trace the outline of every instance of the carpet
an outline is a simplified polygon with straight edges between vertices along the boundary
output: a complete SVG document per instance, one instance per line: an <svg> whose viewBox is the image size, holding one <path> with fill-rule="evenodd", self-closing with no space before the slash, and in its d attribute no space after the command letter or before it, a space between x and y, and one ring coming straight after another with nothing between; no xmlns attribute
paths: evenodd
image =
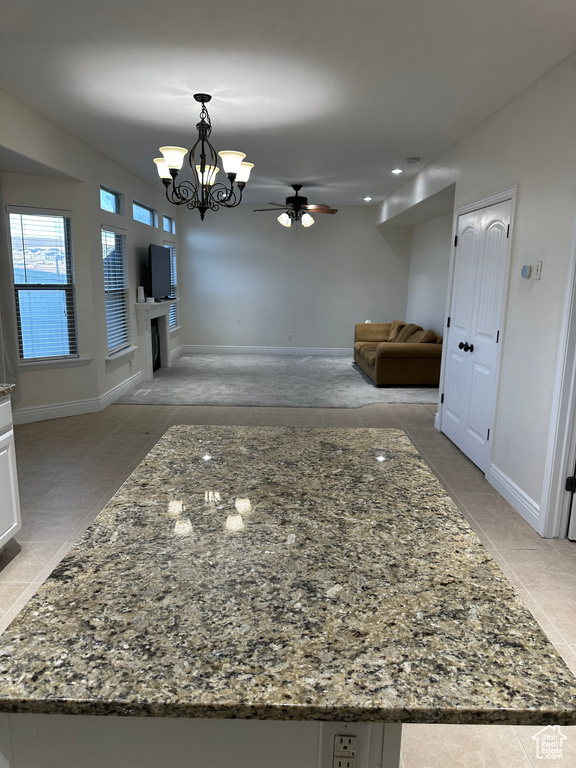
<svg viewBox="0 0 576 768"><path fill-rule="evenodd" d="M125 404L300 407L319 408L352 408L375 403L412 403L433 404L438 401L438 388L375 388L347 357L255 355L245 354L195 354L183 356L175 360L172 367L161 369L155 373L153 381L140 383L116 402Z"/></svg>

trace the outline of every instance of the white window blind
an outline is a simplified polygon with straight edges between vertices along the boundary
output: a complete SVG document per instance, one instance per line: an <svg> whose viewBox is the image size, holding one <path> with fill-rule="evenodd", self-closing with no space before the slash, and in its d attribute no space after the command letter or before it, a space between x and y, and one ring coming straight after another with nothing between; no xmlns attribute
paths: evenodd
<svg viewBox="0 0 576 768"><path fill-rule="evenodd" d="M171 296L177 299L177 268L176 247L174 243L165 241L164 246L170 250L170 268ZM178 321L177 304L176 302L171 305L169 316L169 325L172 329L178 326Z"/></svg>
<svg viewBox="0 0 576 768"><path fill-rule="evenodd" d="M71 224L68 212L35 210L28 212L8 207L20 358L23 361L78 357L74 278L71 229Z"/></svg>
<svg viewBox="0 0 576 768"><path fill-rule="evenodd" d="M103 228L102 233L102 249L108 345L108 354L111 355L120 351L130 345L130 333L128 283L126 271L126 239L124 235Z"/></svg>

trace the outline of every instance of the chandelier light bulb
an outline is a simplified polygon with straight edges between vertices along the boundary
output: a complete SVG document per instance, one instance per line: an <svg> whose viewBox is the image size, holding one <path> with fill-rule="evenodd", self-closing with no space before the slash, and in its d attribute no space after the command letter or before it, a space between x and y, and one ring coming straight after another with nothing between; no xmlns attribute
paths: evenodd
<svg viewBox="0 0 576 768"><path fill-rule="evenodd" d="M163 157L161 158L155 158L154 161L157 167L158 173L161 179L166 179L170 180L172 178L168 167Z"/></svg>
<svg viewBox="0 0 576 768"><path fill-rule="evenodd" d="M195 165L196 169L200 183L204 186L212 186L216 180L216 176L220 169L216 166L206 166L204 171L202 174L200 165Z"/></svg>
<svg viewBox="0 0 576 768"><path fill-rule="evenodd" d="M277 219L279 223L286 227L291 227L292 223L291 219L288 214L284 211Z"/></svg>
<svg viewBox="0 0 576 768"><path fill-rule="evenodd" d="M169 169L175 169L179 171L182 167L185 157L189 151L185 148L173 146L161 147L159 151L162 153L165 163Z"/></svg>
<svg viewBox="0 0 576 768"><path fill-rule="evenodd" d="M246 156L245 153L226 150L228 151L220 151L218 154L222 161L223 170L227 175L231 174L235 174L237 175L240 170L242 162Z"/></svg>
<svg viewBox="0 0 576 768"><path fill-rule="evenodd" d="M246 184L249 179L251 170L255 164L247 162L242 162L239 170L236 177L236 181L239 185L241 183Z"/></svg>
<svg viewBox="0 0 576 768"><path fill-rule="evenodd" d="M302 216L301 221L303 227L309 227L313 225L315 221L313 217L309 214L305 212Z"/></svg>

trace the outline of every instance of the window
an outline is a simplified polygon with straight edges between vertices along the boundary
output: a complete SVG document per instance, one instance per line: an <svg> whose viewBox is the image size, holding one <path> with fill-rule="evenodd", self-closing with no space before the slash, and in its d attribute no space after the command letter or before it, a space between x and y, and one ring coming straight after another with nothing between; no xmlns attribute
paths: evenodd
<svg viewBox="0 0 576 768"><path fill-rule="evenodd" d="M130 346L129 301L125 259L126 239L124 234L108 229L102 229L102 248L105 296L108 346L108 354L112 355Z"/></svg>
<svg viewBox="0 0 576 768"><path fill-rule="evenodd" d="M164 241L164 247L168 248L170 252L170 271L171 293L172 297L177 298L177 268L176 247L174 243ZM176 328L178 324L177 301L171 305L169 316L169 328Z"/></svg>
<svg viewBox="0 0 576 768"><path fill-rule="evenodd" d="M102 209L114 213L119 214L123 213L123 196L119 193L103 186L100 186L100 204Z"/></svg>
<svg viewBox="0 0 576 768"><path fill-rule="evenodd" d="M175 234L176 232L175 220L173 218L163 215L163 230L172 234Z"/></svg>
<svg viewBox="0 0 576 768"><path fill-rule="evenodd" d="M133 219L150 226L155 226L156 216L156 212L152 209L135 201L133 203Z"/></svg>
<svg viewBox="0 0 576 768"><path fill-rule="evenodd" d="M8 208L20 358L23 361L78 357L71 225L69 212Z"/></svg>

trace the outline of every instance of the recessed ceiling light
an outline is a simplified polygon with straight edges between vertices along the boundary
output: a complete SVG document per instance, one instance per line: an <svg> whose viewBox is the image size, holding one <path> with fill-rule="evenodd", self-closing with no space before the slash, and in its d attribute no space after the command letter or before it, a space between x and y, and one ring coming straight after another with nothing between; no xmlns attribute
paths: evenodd
<svg viewBox="0 0 576 768"><path fill-rule="evenodd" d="M404 172L403 171L403 170L398 168L391 170L392 175L393 174L398 175Z"/></svg>
<svg viewBox="0 0 576 768"><path fill-rule="evenodd" d="M373 200L373 198L369 196L367 196L362 199L366 202L369 202Z"/></svg>
<svg viewBox="0 0 576 768"><path fill-rule="evenodd" d="M421 158L419 157L409 157L406 159L408 164L417 164L421 163Z"/></svg>

